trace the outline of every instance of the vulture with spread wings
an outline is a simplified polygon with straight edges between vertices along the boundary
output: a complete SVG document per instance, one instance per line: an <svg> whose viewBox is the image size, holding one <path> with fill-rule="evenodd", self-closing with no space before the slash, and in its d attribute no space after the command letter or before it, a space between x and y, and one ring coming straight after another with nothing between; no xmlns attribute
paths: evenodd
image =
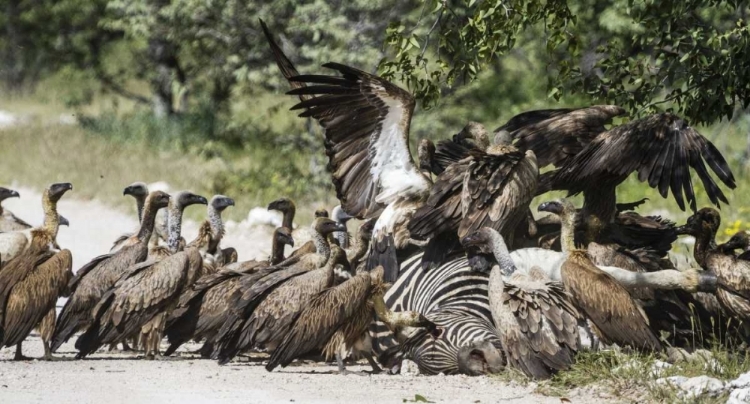
<svg viewBox="0 0 750 404"><path fill-rule="evenodd" d="M594 214L604 223L611 223L617 213L615 188L633 172L637 172L639 180L658 190L665 199L670 189L680 209L685 210L685 199L692 210L696 210L696 201L690 174L692 166L706 189L709 200L718 206L720 202L728 203L724 194L706 168L704 161L724 184L730 188L735 188L735 180L727 163L716 147L682 119L672 113L660 113L619 126L600 134L577 154L566 160L558 170L543 174L537 194L553 190L567 190L570 195L584 193L584 214Z"/></svg>

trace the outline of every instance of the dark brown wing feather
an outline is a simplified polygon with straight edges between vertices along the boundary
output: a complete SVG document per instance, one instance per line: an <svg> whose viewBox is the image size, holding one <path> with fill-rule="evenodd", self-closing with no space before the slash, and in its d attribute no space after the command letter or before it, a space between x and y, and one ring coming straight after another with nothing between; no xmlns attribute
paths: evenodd
<svg viewBox="0 0 750 404"><path fill-rule="evenodd" d="M371 285L369 272L362 272L351 279L335 287L328 289L312 300L297 316L292 327L279 346L274 351L266 367L269 372L279 365L286 366L300 356L317 348L321 348L330 340L331 336L349 320L358 310L359 306L356 302L361 302L366 299Z"/></svg>
<svg viewBox="0 0 750 404"><path fill-rule="evenodd" d="M293 89L301 88L307 85L304 83L290 80L291 78L299 75L299 73L293 64L283 52L274 39L267 26L263 20L260 20L260 23L277 65L279 69L290 84ZM312 96L306 95L300 95L299 97L301 101L305 101L313 97Z"/></svg>
<svg viewBox="0 0 750 404"><path fill-rule="evenodd" d="M47 314L54 308L58 298L65 292L72 273L72 256L69 250L62 250L32 268L24 268L28 275L14 286L8 297L5 309L4 327L5 331L3 342L5 346L15 345L23 341L34 327L38 325ZM45 252L44 256L49 256Z"/></svg>
<svg viewBox="0 0 750 404"><path fill-rule="evenodd" d="M639 181L648 182L649 186L658 189L661 195L666 198L670 190L680 208L684 210L686 198L692 210L696 210L696 201L690 174L690 167L694 169L701 180L712 203L718 206L720 201L727 203L727 199L704 165L704 160L725 185L733 189L736 185L732 172L724 158L712 143L678 117L669 113L654 115L619 126L601 134L573 158L569 159L563 166L545 179L544 189L563 189L574 195L589 189L594 190L603 184L616 185L622 182L633 172L638 172Z"/></svg>
<svg viewBox="0 0 750 404"><path fill-rule="evenodd" d="M603 341L607 343L616 343L622 346L629 346L637 349L662 350L662 345L649 326L644 314L626 290L615 279L595 266L588 258L585 251L572 251L561 269L562 280L566 290L571 296L582 312L597 328Z"/></svg>
<svg viewBox="0 0 750 404"><path fill-rule="evenodd" d="M515 146L522 150L533 150L537 156L539 167L544 167L548 165L560 166L568 159L576 155L591 141L598 135L606 130L605 125L614 117L626 113L623 108L611 105L598 105L584 108L531 111L523 113L512 118L507 123L495 131L506 130L516 139Z"/></svg>

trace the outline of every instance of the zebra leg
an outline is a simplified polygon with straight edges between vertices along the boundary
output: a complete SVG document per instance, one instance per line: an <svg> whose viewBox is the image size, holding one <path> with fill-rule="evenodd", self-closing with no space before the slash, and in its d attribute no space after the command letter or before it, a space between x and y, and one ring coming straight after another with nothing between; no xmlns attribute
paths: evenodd
<svg viewBox="0 0 750 404"><path fill-rule="evenodd" d="M362 355L365 357L372 368L372 373L374 374L378 374L382 372L382 370L374 359L371 353L369 352L362 352Z"/></svg>

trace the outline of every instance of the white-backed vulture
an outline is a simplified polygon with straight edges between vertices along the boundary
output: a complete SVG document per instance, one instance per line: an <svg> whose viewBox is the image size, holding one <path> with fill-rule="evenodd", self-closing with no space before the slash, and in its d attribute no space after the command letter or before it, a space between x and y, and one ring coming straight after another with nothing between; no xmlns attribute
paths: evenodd
<svg viewBox="0 0 750 404"><path fill-rule="evenodd" d="M138 232L127 240L121 249L114 253L109 253L95 258L78 270L68 286L71 294L58 317L52 342L52 351L54 352L77 331L88 328L92 319L92 310L107 290L111 288L132 265L140 263L146 260L148 256L148 244L153 232L155 217L158 210L167 206L170 199L169 195L161 191L154 191L148 196L144 205L143 217Z"/></svg>
<svg viewBox="0 0 750 404"><path fill-rule="evenodd" d="M574 243L574 229L576 210L569 200L542 203L538 209L559 215L561 219L561 243L565 259L560 268L561 279L566 291L570 294L583 315L590 320L592 328L603 342L610 344L614 343L642 350L662 350L662 344L649 326L645 313L632 298L628 292L616 279L593 264L586 251L576 249Z"/></svg>
<svg viewBox="0 0 750 404"><path fill-rule="evenodd" d="M337 222L341 224L346 228L346 223L354 217L352 217L345 213L339 204L332 209L331 214L331 218ZM341 232L336 232L332 234L333 237L341 248L346 250L350 247L349 244L350 243L349 236L347 231L343 231Z"/></svg>
<svg viewBox="0 0 750 404"><path fill-rule="evenodd" d="M196 239L189 243L187 247L193 247L198 249L204 258L204 270L211 266L215 271L224 266L227 262L229 257L225 255L225 251L220 248L220 243L225 233L224 226L221 214L226 208L235 204L234 200L224 195L215 195L209 202L207 208L207 219L201 225Z"/></svg>
<svg viewBox="0 0 750 404"><path fill-rule="evenodd" d="M282 226L292 230L292 235L297 239L299 235L299 230L294 230L293 224L296 212L296 205L290 198L280 198L271 202L270 202L267 208L269 210L278 211L282 213ZM291 253L289 257L291 258L315 252L315 243L311 240L309 240ZM328 217L327 211L324 216L322 216L320 212L316 210L315 217Z"/></svg>
<svg viewBox="0 0 750 404"><path fill-rule="evenodd" d="M434 333L438 331L434 324L416 312L393 313L386 309L383 296L387 287L384 283L384 272L382 267L378 267L369 272L361 271L353 278L339 285L320 292L294 316L291 327L273 352L265 369L271 371L279 365L285 367L295 359L315 349L323 349L324 353L331 355L352 347L362 336L370 322L374 320L375 313L388 325L394 327L425 327ZM339 370L343 372L343 363L339 357ZM370 359L371 365L376 363ZM375 364L374 370L379 370Z"/></svg>
<svg viewBox="0 0 750 404"><path fill-rule="evenodd" d="M9 198L17 198L21 196L17 191L1 187L0 188L0 233L7 232L29 229L33 226L18 218L10 211L2 207L2 202Z"/></svg>
<svg viewBox="0 0 750 404"><path fill-rule="evenodd" d="M495 324L499 332L508 363L530 377L542 379L551 377L556 372L567 369L574 363L575 355L580 347L578 324L580 316L571 299L560 282L552 281L541 274L541 270L534 268L528 274L517 271L503 238L496 230L486 227L469 234L462 239L462 244L480 246L492 250L498 263L490 272L488 291L490 307Z"/></svg>
<svg viewBox="0 0 750 404"><path fill-rule="evenodd" d="M225 267L217 273L202 276L192 287L181 296L178 305L168 318L165 333L170 345L164 355L169 356L183 344L191 339L198 341L205 339L212 340L223 324L224 315L228 308L227 296L231 295L238 287L240 278L244 273L255 272L270 265L275 265L283 261L284 245L294 245L290 230L285 227L278 227L274 233L271 257L268 261L245 262ZM201 352L201 356L208 357L214 349L210 343Z"/></svg>
<svg viewBox="0 0 750 404"><path fill-rule="evenodd" d="M715 236L720 226L720 213L712 208L702 208L690 217L685 225L678 228L678 232L682 234L689 234L695 237L696 241L694 248L694 257L697 263L705 269L714 273L719 280L719 286L716 292L716 296L721 306L733 316L746 323L750 320L750 261L743 260L736 257L731 253L723 253L715 243Z"/></svg>
<svg viewBox="0 0 750 404"><path fill-rule="evenodd" d="M328 63L323 66L338 71L340 76L306 75L290 77L296 71L264 26L264 30L275 59L285 77L295 83L289 95L299 95L302 100L293 110L304 109L299 117L313 117L324 128L326 153L329 159L328 167L342 208L346 213L359 219L377 218L373 234L373 246L370 255L383 255L389 258L396 253L392 249L403 249L410 245L424 245L412 239L406 226L416 210L428 197L431 183L415 164L409 149L409 130L415 101L411 94L385 79L354 68L336 63ZM398 274L398 266L393 267L390 263L386 271L386 281L394 281Z"/></svg>
<svg viewBox="0 0 750 404"><path fill-rule="evenodd" d="M684 211L686 199L692 211L697 208L690 172L692 166L704 185L709 200L718 206L720 201L727 203L727 199L704 165L704 161L725 185L732 189L736 187L734 177L726 161L714 145L678 116L670 113L660 113L619 126L600 134L574 156L567 159L559 169L541 175L538 194L553 190L567 190L569 195L584 193L583 216L596 215L604 223L612 223L616 214L616 187L632 173L637 171L639 180L658 190L661 195L666 198L670 190L679 207Z"/></svg>
<svg viewBox="0 0 750 404"><path fill-rule="evenodd" d="M136 182L123 189L123 196L129 195L135 198L139 224L142 220L143 216L143 210L145 205L145 201L149 193L147 185L142 182ZM121 249L124 244L134 233L122 234L118 239L114 241L112 248L110 249L110 253L116 252L117 250Z"/></svg>
<svg viewBox="0 0 750 404"><path fill-rule="evenodd" d="M248 274L242 277L238 288L229 298L229 309L226 314L226 319L215 339L215 348L211 358L218 359L220 364L226 363L242 351L249 348L254 344L256 325L254 313L256 309L270 294L290 280L321 268L327 264L332 256L331 251L331 246L328 241L328 235L336 231L344 231L343 226L329 218L316 218L313 224L313 240L316 246L317 252L302 256L290 265L288 259L275 267L270 267L262 269L257 273ZM342 251L342 261L348 265ZM336 246L336 251L341 249Z"/></svg>
<svg viewBox="0 0 750 404"><path fill-rule="evenodd" d="M0 269L0 346L17 346L15 360L23 360L21 344L34 327L38 325L55 310L55 303L59 297L66 294L68 281L72 276L72 256L69 250L56 251L52 246L55 242L59 226L59 216L56 209L58 202L63 195L73 187L70 183L55 183L44 191L42 201L45 214L45 218L43 226L30 230L31 238L28 248L10 261ZM44 346L44 360L53 360L49 344L54 324L46 320L43 325L42 334Z"/></svg>

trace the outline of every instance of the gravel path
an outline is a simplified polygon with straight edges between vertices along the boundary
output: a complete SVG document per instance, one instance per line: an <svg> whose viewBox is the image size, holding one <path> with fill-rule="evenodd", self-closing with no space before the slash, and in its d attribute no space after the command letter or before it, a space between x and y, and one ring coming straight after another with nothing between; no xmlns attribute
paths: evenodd
<svg viewBox="0 0 750 404"><path fill-rule="evenodd" d="M509 385L488 377L440 376L343 376L331 374L335 366L324 364L302 364L268 374L259 361L249 361L220 366L213 361L196 359L190 355L153 361L138 360L134 355L119 353L99 353L86 360L73 361L74 349L70 342L59 351L65 360L54 362L12 362L13 348L0 349L0 403L140 403L168 402L183 403L379 403L403 403L419 394L434 402L459 403L560 403L560 399L533 394L534 386ZM76 200L75 190L60 202L58 212L70 220L70 227L61 229L58 239L60 246L72 250L75 270L94 257L108 251L112 241L122 233L132 231L137 225L135 215L112 209L96 201ZM270 247L271 227L248 228L238 225L228 229L226 245L237 247L242 260L267 256ZM39 192L22 187L17 189L23 198L7 200L4 205L20 217L35 225L42 221ZM24 355L39 358L43 352L40 339L32 335L24 345ZM187 221L185 225L184 237L191 239L197 231L196 223ZM602 399L578 396L572 400L577 403L600 403ZM198 349L196 345L182 347L186 350ZM350 367L353 371L366 368Z"/></svg>

